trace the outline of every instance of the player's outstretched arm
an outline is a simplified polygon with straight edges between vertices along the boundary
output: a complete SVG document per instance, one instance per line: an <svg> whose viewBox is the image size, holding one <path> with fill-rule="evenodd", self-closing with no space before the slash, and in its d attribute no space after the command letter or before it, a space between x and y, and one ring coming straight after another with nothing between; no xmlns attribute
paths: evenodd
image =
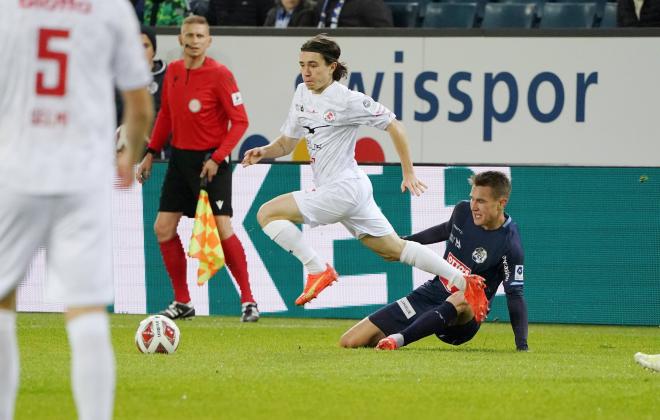
<svg viewBox="0 0 660 420"><path fill-rule="evenodd" d="M418 196L425 192L427 186L420 180L416 178L410 155L409 145L403 124L397 120L393 120L386 129L395 147L397 153L400 159L402 169L403 179L401 185L401 191L409 190L413 194Z"/></svg>
<svg viewBox="0 0 660 420"><path fill-rule="evenodd" d="M268 145L251 149L245 152L242 162L242 166L246 167L257 163L263 159L272 159L288 155L294 150L299 139L287 137L281 134L275 141Z"/></svg>
<svg viewBox="0 0 660 420"><path fill-rule="evenodd" d="M118 156L117 161L117 170L120 181L120 186L125 188L131 185L133 181L133 167L138 161L144 150L145 144L145 140L148 136L148 130L152 123L154 111L153 110L152 97L146 88L142 88L122 92L122 97L124 105L124 124L127 135L127 150Z"/></svg>

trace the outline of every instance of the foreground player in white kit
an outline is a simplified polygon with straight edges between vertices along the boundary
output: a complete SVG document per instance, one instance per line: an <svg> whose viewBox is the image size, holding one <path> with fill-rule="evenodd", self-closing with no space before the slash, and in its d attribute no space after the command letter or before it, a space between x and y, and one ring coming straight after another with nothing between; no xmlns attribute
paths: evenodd
<svg viewBox="0 0 660 420"><path fill-rule="evenodd" d="M280 246L298 258L309 272L303 293L296 300L296 305L302 305L317 297L319 293L337 279L338 275L331 266L322 262L314 250L306 243L294 223L304 223L312 227L340 222L366 246L388 261L399 261L445 278L459 289L464 291L467 279L439 255L420 244L403 240L398 236L373 199L372 185L366 174L358 167L354 154L358 128L362 125L373 126L387 131L401 160L403 176L401 191L407 190L418 196L426 190L426 185L415 176L404 127L390 110L362 93L350 90L337 82L347 74L346 66L339 61L340 48L333 40L323 35L319 35L304 43L300 51L299 61L303 82L297 87L287 119L281 129L281 135L270 145L249 150L245 154L242 165L248 166L266 158L277 158L291 153L302 136L306 139L316 188L312 191L298 191L279 196L264 204L258 212L257 218L265 233ZM467 277L468 282L479 279Z"/></svg>
<svg viewBox="0 0 660 420"><path fill-rule="evenodd" d="M123 93L129 149L118 158L116 170L119 186L129 187L134 179L133 168L153 117L151 97L146 88L151 80L140 39L138 23L128 0L83 0L57 1L4 0L0 20L0 52L11 60L0 73L0 420L13 419L19 372L19 360L16 330L16 287L25 275L34 253L42 246L47 250L47 296L66 305L66 326L71 352L71 378L73 394L79 419L111 419L114 405L115 366L106 306L113 302L111 214L111 195L114 176L114 82Z"/></svg>

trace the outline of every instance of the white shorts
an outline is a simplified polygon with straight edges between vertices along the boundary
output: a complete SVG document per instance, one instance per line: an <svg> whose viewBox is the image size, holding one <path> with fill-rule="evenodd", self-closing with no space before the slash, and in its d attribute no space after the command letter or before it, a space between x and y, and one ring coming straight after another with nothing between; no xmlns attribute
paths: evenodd
<svg viewBox="0 0 660 420"><path fill-rule="evenodd" d="M304 223L312 227L331 224L338 222L345 226L352 235L358 239L366 235L377 237L387 236L395 231L373 199L373 192L371 183L367 176L365 174L360 178L345 179L318 187L310 191L293 191L293 196L304 219Z"/></svg>
<svg viewBox="0 0 660 420"><path fill-rule="evenodd" d="M42 247L46 249L47 280L46 300L62 303L69 307L103 306L113 303L114 288L112 272L111 185L96 191L58 195L27 195L0 186L0 299L4 297L22 281L37 250Z"/></svg>

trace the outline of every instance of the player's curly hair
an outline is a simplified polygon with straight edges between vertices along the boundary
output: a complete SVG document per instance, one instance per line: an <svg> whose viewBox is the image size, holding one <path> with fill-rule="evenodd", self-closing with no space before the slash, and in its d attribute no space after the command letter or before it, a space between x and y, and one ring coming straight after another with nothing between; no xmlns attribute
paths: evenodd
<svg viewBox="0 0 660 420"><path fill-rule="evenodd" d="M496 198L500 198L504 197L509 198L511 191L511 183L508 177L504 173L497 171L486 171L470 176L470 184L474 186L486 186L491 187Z"/></svg>
<svg viewBox="0 0 660 420"><path fill-rule="evenodd" d="M333 80L338 81L346 76L348 72L347 66L344 62L340 62L339 59L341 52L339 45L325 34L319 34L305 42L301 47L301 51L310 52L315 52L321 54L328 65L335 63L337 65L333 73Z"/></svg>

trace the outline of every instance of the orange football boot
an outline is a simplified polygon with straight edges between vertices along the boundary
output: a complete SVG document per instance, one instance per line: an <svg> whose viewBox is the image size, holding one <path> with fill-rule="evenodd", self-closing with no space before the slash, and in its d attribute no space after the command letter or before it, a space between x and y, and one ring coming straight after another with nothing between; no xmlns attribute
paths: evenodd
<svg viewBox="0 0 660 420"><path fill-rule="evenodd" d="M295 301L295 304L300 306L314 299L326 288L338 279L338 273L328 264L326 264L326 270L321 273L315 274L308 274L306 284L302 293Z"/></svg>
<svg viewBox="0 0 660 420"><path fill-rule="evenodd" d="M376 347L376 350L394 350L398 349L398 346L396 341L393 337L389 337L389 336L384 338L379 341Z"/></svg>

